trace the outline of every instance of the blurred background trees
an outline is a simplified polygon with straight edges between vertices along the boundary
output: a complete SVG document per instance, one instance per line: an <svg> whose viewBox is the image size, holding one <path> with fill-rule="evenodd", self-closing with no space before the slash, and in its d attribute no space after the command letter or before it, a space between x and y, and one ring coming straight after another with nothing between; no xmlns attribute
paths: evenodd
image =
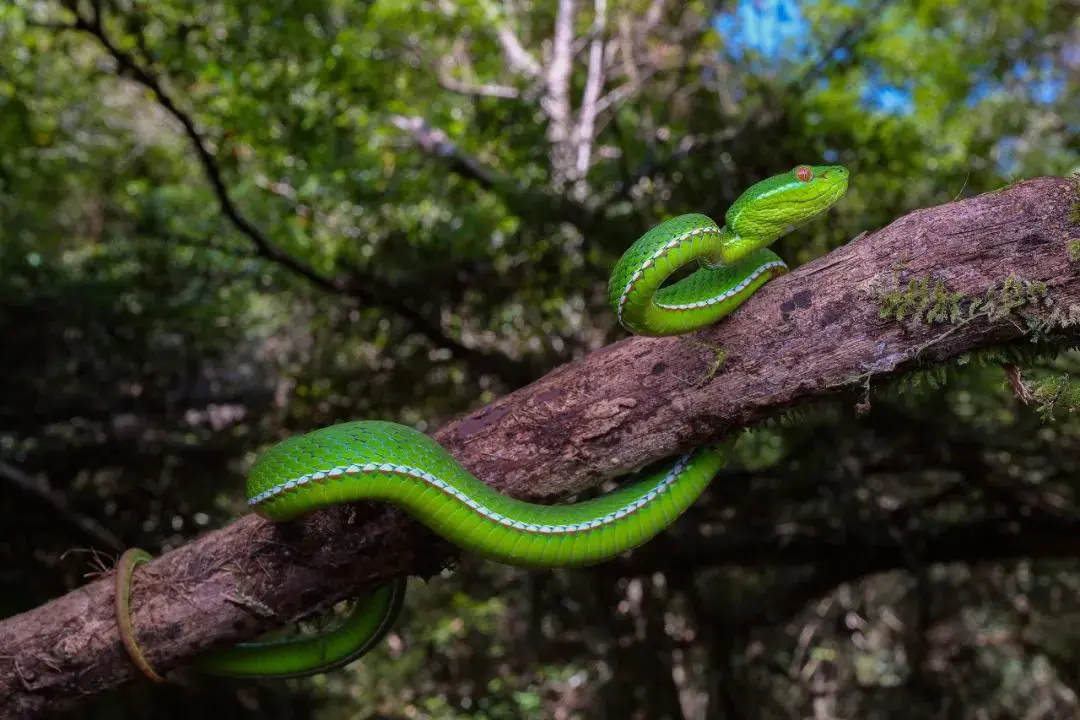
<svg viewBox="0 0 1080 720"><path fill-rule="evenodd" d="M242 476L255 451L284 435L354 417L388 418L428 430L621 335L602 299L609 268L647 227L682 211L718 217L748 184L800 162L845 163L853 172L852 190L834 212L776 244L793 267L911 210L994 189L1020 178L1080 171L1080 5L1074 0L621 2L238 0L7 0L0 9L0 616L11 615L67 591L129 544L164 551L241 513ZM1024 356L1020 378L1035 394L1024 404L999 364L959 364L871 394L867 413L851 397L810 409L796 424L759 430L701 503L647 550L588 571L525 573L465 558L455 574L413 588L403 620L385 645L349 671L307 681L242 685L199 678L190 687L127 687L81 717L359 717L504 718L1076 717L1080 703L1079 510L1075 496L1080 475L1080 354Z"/></svg>

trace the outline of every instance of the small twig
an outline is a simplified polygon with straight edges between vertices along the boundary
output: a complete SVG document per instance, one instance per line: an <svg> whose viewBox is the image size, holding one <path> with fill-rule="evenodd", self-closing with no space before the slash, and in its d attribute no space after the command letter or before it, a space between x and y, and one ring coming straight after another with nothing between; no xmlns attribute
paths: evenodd
<svg viewBox="0 0 1080 720"><path fill-rule="evenodd" d="M508 24L500 19L493 3L485 2L484 7L495 26L496 35L510 63L511 69L530 77L539 77L542 72L542 66L524 47Z"/></svg>
<svg viewBox="0 0 1080 720"><path fill-rule="evenodd" d="M1014 394L1023 404L1028 405L1033 400L1033 395L1025 382L1023 381L1021 368L1014 364L1006 364L1002 366L1008 381Z"/></svg>
<svg viewBox="0 0 1080 720"><path fill-rule="evenodd" d="M233 604L248 610L259 617L272 618L276 617L277 613L270 607L253 597L244 593L237 592L235 593L227 593L223 596L225 600Z"/></svg>
<svg viewBox="0 0 1080 720"><path fill-rule="evenodd" d="M119 554L115 556L104 554L93 548L86 549L82 548L75 548L61 553L60 560L65 559L69 553L78 552L78 553L87 552L91 554L90 564L93 569L83 574L83 578L93 579L107 574L112 571L119 558ZM107 558L107 562L101 558Z"/></svg>
<svg viewBox="0 0 1080 720"><path fill-rule="evenodd" d="M659 161L647 158L629 180L618 185L607 196L605 204L626 198L638 183L669 168L692 151L699 151L705 147L714 147L733 138L743 137L749 128L767 126L779 116L773 112L763 109L734 126L720 133L715 133L703 142L695 142L681 147ZM839 33L829 48L824 51L816 63L802 75L784 86L783 92L790 95L798 95L826 70L839 50L854 46L872 22L879 17L884 8L892 0L878 0L873 6L860 14L860 18L852 23Z"/></svg>

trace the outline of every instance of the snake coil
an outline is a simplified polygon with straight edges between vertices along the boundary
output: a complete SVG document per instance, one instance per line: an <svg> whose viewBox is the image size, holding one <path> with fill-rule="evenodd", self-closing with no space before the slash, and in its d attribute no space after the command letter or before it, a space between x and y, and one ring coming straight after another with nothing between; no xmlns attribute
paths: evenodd
<svg viewBox="0 0 1080 720"><path fill-rule="evenodd" d="M341 423L287 439L267 449L247 477L246 492L250 509L271 521L282 522L334 504L378 499L399 505L450 542L493 561L528 567L582 566L604 561L642 544L664 530L693 503L725 463L732 441L693 449L659 471L605 495L573 505L551 506L527 503L500 494L470 474L440 444L413 428L379 420ZM778 238L832 207L847 192L848 171L842 166L801 166L757 183L744 192L728 210L723 228L701 213L681 215L655 226L634 242L615 265L608 284L608 300L620 324L637 335L656 336L684 334L714 323L740 306L767 281L789 270L781 258L766 248ZM364 597L338 627L312 637L242 643L198 656L193 665L207 673L237 677L296 677L325 672L357 660L389 632L402 606L406 579L400 578ZM116 572L116 611L121 637L131 659L148 678L161 681L137 645L128 605L134 568L152 558L135 547L122 554ZM693 261L700 265L692 274L666 287L661 286L674 272Z"/></svg>

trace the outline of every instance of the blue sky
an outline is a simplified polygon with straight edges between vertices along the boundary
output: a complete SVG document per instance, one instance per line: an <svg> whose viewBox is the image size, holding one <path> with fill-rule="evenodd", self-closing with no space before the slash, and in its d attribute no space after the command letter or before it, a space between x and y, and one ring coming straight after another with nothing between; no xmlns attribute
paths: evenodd
<svg viewBox="0 0 1080 720"><path fill-rule="evenodd" d="M730 53L739 60L747 50L755 51L766 59L795 59L806 52L806 48L801 46L800 39L807 27L795 0L740 0L734 13L722 13L718 19L717 26L719 31L728 38Z"/></svg>
<svg viewBox="0 0 1080 720"><path fill-rule="evenodd" d="M755 69L765 73L784 67L801 66L817 61L816 52L821 51L811 40L808 23L800 11L800 4L794 0L740 0L734 11L722 13L717 22L717 29L728 41L728 51L736 59L743 60L748 54ZM869 106L881 111L898 113L909 112L913 106L910 92L903 88L878 84L867 88L864 99Z"/></svg>
<svg viewBox="0 0 1080 720"><path fill-rule="evenodd" d="M817 61L816 53L821 49L810 41L809 25L799 8L808 0L740 0L733 11L722 12L717 21L717 29L728 41L728 53L740 61L749 55L750 64L758 71L768 73ZM1030 83L1029 89L1035 102L1053 103L1065 88L1065 82L1060 73L1054 73L1053 61L1048 58L1036 68L1019 63L1011 72L1017 79ZM914 110L911 89L872 82L865 90L864 99L868 106L882 112L903 114ZM970 101L974 104L999 88L986 82L975 85ZM858 6L862 0L849 0Z"/></svg>

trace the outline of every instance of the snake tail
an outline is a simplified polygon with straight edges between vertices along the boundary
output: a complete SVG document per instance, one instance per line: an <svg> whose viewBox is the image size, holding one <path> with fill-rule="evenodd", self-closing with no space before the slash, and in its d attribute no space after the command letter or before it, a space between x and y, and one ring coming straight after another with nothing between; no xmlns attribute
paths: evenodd
<svg viewBox="0 0 1080 720"><path fill-rule="evenodd" d="M115 612L118 622L121 640L126 652L133 663L147 678L159 683L164 682L164 678L157 673L142 652L136 640L130 609L130 595L133 573L137 566L151 561L153 556L139 548L129 548L121 556L117 563L114 580L115 598Z"/></svg>
<svg viewBox="0 0 1080 720"><path fill-rule="evenodd" d="M226 648L216 649L200 654L192 664L196 669L211 675L250 679L303 677L328 672L354 662L378 644L392 628L402 608L407 581L401 578L378 588L371 594L355 600L354 606L337 625L312 636L237 643ZM136 567L153 559L150 554L140 548L130 548L122 554L115 571L115 605L122 643L131 661L144 676L158 683L166 681L149 662L137 642L131 620L130 599L133 573Z"/></svg>
<svg viewBox="0 0 1080 720"><path fill-rule="evenodd" d="M350 664L369 652L390 632L402 608L407 582L403 577L377 588L372 594L355 599L354 606L337 625L312 636L245 642L207 652L196 658L194 666L202 672L215 675L249 679L262 678L294 678L329 672Z"/></svg>

